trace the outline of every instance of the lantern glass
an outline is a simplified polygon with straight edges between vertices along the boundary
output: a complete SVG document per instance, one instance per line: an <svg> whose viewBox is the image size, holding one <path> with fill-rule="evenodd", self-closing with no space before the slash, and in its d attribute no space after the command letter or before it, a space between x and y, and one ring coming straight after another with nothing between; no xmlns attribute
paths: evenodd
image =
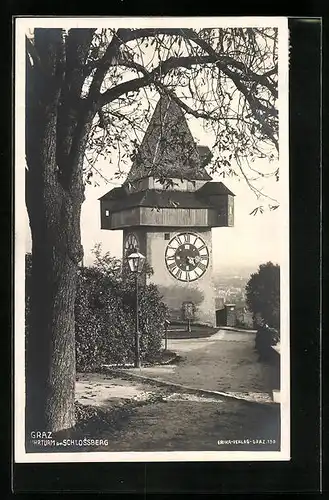
<svg viewBox="0 0 329 500"><path fill-rule="evenodd" d="M145 260L145 256L142 254L138 252L132 252L128 257L128 263L131 271L134 272L140 273L142 271L144 264Z"/></svg>

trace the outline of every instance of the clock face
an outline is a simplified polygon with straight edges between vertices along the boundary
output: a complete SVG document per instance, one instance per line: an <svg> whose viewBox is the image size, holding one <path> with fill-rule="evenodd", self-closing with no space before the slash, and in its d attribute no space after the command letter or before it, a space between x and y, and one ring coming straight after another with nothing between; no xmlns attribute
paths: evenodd
<svg viewBox="0 0 329 500"><path fill-rule="evenodd" d="M133 252L139 250L139 242L137 237L134 233L130 233L126 236L124 244L124 250L125 256L127 256Z"/></svg>
<svg viewBox="0 0 329 500"><path fill-rule="evenodd" d="M168 271L178 280L189 282L200 278L205 272L209 263L209 252L206 244L201 237L192 233L181 233L172 238L168 244L165 253L165 260Z"/></svg>

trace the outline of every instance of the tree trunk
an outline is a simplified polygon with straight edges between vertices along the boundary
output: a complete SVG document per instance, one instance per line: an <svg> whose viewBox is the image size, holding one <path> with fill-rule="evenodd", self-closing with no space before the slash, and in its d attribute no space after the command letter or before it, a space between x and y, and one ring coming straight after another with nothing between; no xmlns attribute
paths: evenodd
<svg viewBox="0 0 329 500"><path fill-rule="evenodd" d="M26 415L27 431L37 430L54 432L74 427L75 359L75 334L74 309L76 286L77 266L82 257L82 250L80 240L80 223L81 199L65 192L59 183L51 192L35 182L30 192L28 207L32 237L31 309L29 336L27 340L26 379L27 400ZM43 189L43 197L38 196L39 189Z"/></svg>
<svg viewBox="0 0 329 500"><path fill-rule="evenodd" d="M54 431L74 427L75 352L74 327L74 306L76 266L69 258L47 243L43 245L33 242L33 249L31 291L31 326L27 349L27 418L28 430Z"/></svg>
<svg viewBox="0 0 329 500"><path fill-rule="evenodd" d="M81 206L84 199L82 164L90 127L94 115L81 106L80 94L84 79L83 65L94 30L75 30L65 39L61 29L35 29L34 49L26 59L27 68L26 89L26 200L32 236L32 270L31 279L30 322L26 347L26 423L27 437L31 431L58 431L71 428L75 425L74 410L75 382L75 326L74 311L76 287L77 267L83 256L80 229Z"/></svg>
<svg viewBox="0 0 329 500"><path fill-rule="evenodd" d="M81 207L84 197L84 189L82 177L82 161L85 144L85 138L81 143L79 154L74 157L75 162L67 163L67 171L75 172L74 181L70 184L57 168L56 153L56 137L50 124L54 120L51 106L44 113L40 113L31 134L35 134L32 150L29 155L29 165L26 175L26 198L32 238L32 262L29 336L27 340L26 361L26 416L27 432L36 431L57 431L74 427L75 357L75 334L74 313L77 267L83 256L81 243L80 224Z"/></svg>

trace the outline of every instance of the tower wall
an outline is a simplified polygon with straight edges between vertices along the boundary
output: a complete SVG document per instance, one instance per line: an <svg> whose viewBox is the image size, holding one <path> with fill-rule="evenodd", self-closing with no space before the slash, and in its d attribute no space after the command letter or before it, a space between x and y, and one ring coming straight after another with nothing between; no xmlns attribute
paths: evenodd
<svg viewBox="0 0 329 500"><path fill-rule="evenodd" d="M203 276L194 281L188 282L179 281L170 274L166 266L165 259L165 251L170 239L181 232L186 231L186 228L179 229L175 228L168 228L165 232L155 231L146 231L145 236L147 261L152 266L154 273L148 281L157 285L165 303L168 305L172 320L182 320L182 314L181 309L183 301L191 301L196 305L195 322L212 326L216 325L215 308L214 289L212 281L212 245L211 230L193 230L191 227L190 231L202 237L208 247L209 253L209 264L207 269ZM165 234L169 235L169 239L165 239Z"/></svg>

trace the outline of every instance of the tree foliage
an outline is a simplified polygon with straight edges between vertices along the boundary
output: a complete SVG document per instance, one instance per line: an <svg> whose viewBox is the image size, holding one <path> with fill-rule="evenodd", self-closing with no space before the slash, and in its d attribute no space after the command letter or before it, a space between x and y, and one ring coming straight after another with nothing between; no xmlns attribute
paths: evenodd
<svg viewBox="0 0 329 500"><path fill-rule="evenodd" d="M280 330L280 266L271 262L260 265L256 273L252 274L246 286L246 299L249 309L253 314L255 321L259 326L267 324L268 326Z"/></svg>
<svg viewBox="0 0 329 500"><path fill-rule="evenodd" d="M277 64L276 29L255 30L245 29L221 29L203 30L194 30L146 30L144 37L122 44L117 64L109 69L104 86L125 80L128 74L137 74L138 78L130 80L133 89L117 100L105 104L94 123L91 134L91 151L87 152L89 175L94 171L91 167L99 154L106 155L116 150L117 169L114 175L117 179L125 173L125 167L138 152L139 144L159 94L166 93L176 101L187 115L202 120L205 129L213 139L211 172L218 172L222 175L241 175L256 194L260 194L254 183L255 179L272 175L278 176L278 169L258 171L253 165L255 159L266 157L274 161L278 151L278 117L276 108L277 90ZM105 93L104 103L111 95L111 86ZM148 91L142 88L148 81ZM100 35L99 44L105 43L102 39ZM125 82L126 89L130 86Z"/></svg>
<svg viewBox="0 0 329 500"><path fill-rule="evenodd" d="M258 191L253 182L257 178L272 175L278 176L278 169L258 171L251 163L258 158L276 159L278 151L278 114L276 103L278 95L277 80L278 73L277 28L234 28L188 29L166 28L124 29L72 29L68 31L36 29L34 40L28 40L28 68L31 75L47 70L48 60L41 41L47 36L52 36L57 56L58 80L60 84L58 90L56 137L58 175L60 179L68 178L66 155L72 154L75 146L86 132L89 139L84 160L85 181L91 182L91 178L97 171L97 162L99 155L116 164L115 179L123 176L131 160L135 155L160 93L170 95L188 116L199 118L213 138L213 158L210 169L225 175L241 175L257 195ZM109 176L106 172L97 172L104 177Z"/></svg>

